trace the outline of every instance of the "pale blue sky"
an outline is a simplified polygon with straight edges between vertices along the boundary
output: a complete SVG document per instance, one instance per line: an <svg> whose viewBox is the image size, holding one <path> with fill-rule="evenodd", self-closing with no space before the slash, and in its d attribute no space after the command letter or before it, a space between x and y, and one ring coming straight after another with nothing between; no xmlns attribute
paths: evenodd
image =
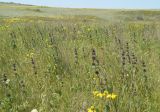
<svg viewBox="0 0 160 112"><path fill-rule="evenodd" d="M40 5L49 6L58 7L62 7L79 8L128 8L132 9L132 8L149 9L160 9L160 0L0 0L2 2L12 2L28 4Z"/></svg>

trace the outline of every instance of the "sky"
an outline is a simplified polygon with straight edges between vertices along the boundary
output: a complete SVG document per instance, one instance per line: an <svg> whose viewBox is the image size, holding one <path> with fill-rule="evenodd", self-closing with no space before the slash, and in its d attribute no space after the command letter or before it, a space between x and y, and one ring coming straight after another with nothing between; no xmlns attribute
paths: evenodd
<svg viewBox="0 0 160 112"><path fill-rule="evenodd" d="M160 0L0 0L0 2L11 2L27 4L39 5L46 6L60 7L75 8L109 8L111 9L116 8L133 9L160 9Z"/></svg>

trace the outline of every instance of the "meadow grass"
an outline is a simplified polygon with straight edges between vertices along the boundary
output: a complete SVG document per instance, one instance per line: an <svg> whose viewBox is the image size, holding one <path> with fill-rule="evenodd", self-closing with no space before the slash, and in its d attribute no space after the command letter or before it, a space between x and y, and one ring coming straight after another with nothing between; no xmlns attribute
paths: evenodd
<svg viewBox="0 0 160 112"><path fill-rule="evenodd" d="M160 37L160 26L159 22L149 21L133 21L109 22L90 16L57 16L53 17L21 17L2 19L0 21L0 73L0 112L29 112L33 109L37 109L40 112L159 112L160 96L160 62Z"/></svg>

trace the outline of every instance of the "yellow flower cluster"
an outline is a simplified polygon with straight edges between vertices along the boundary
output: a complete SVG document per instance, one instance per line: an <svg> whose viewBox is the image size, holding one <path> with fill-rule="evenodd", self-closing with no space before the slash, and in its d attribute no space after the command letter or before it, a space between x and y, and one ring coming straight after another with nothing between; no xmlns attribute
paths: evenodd
<svg viewBox="0 0 160 112"><path fill-rule="evenodd" d="M20 21L20 18L10 18L8 19L4 19L5 22L10 24L15 22Z"/></svg>
<svg viewBox="0 0 160 112"><path fill-rule="evenodd" d="M114 100L115 98L116 100L117 95L113 93L109 93L108 91L101 92L97 91L93 91L93 95L96 97L105 98Z"/></svg>
<svg viewBox="0 0 160 112"><path fill-rule="evenodd" d="M96 110L94 106L90 106L92 107L88 108L88 112L96 112Z"/></svg>
<svg viewBox="0 0 160 112"><path fill-rule="evenodd" d="M29 18L9 18L7 19L3 19L3 20L6 24L10 24L20 22L33 22L33 19ZM38 21L39 21L39 20L38 19Z"/></svg>
<svg viewBox="0 0 160 112"><path fill-rule="evenodd" d="M0 30L6 30L9 26L6 25L2 26L0 24Z"/></svg>
<svg viewBox="0 0 160 112"><path fill-rule="evenodd" d="M117 95L113 93L111 94L109 94L105 97L112 99L112 100L116 99Z"/></svg>

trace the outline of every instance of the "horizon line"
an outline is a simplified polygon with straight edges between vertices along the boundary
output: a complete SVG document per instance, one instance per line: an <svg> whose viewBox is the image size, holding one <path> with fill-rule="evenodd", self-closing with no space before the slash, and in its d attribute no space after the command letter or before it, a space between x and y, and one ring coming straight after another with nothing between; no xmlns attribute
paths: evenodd
<svg viewBox="0 0 160 112"><path fill-rule="evenodd" d="M56 6L48 5L44 5L30 4L26 3L12 2L5 2L1 1L3 2L0 1L0 3L12 4L16 4L30 6L37 6L41 7L56 8L61 8L76 9L92 9L105 10L105 9L108 10L157 10L155 11L160 10L160 8L119 8L121 7L113 8L109 8L105 7L107 8L101 7L103 8L95 7L70 7Z"/></svg>

